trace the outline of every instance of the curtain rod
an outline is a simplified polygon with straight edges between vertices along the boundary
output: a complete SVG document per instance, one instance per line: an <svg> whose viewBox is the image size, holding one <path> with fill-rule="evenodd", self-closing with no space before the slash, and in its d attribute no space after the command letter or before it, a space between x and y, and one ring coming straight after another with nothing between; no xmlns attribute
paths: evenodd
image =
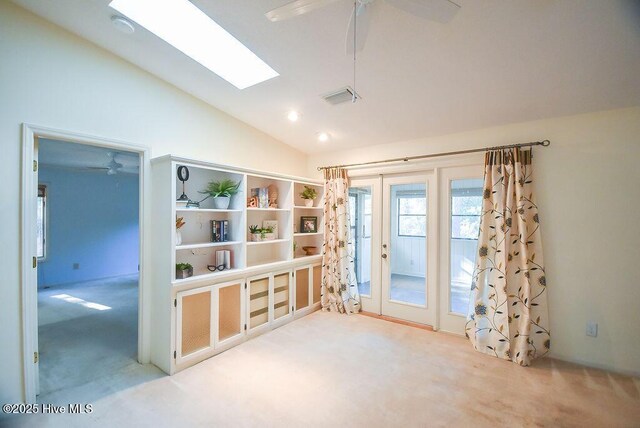
<svg viewBox="0 0 640 428"><path fill-rule="evenodd" d="M464 150L458 151L446 152L424 155L406 157L359 163L338 165L317 167L318 172L319 171L332 168L345 168L356 167L386 163L403 162L407 162L413 160L423 159L446 156L467 154L471 153L512 148L539 146L547 147L551 144L549 140L543 140L532 142L515 144L482 148Z"/></svg>

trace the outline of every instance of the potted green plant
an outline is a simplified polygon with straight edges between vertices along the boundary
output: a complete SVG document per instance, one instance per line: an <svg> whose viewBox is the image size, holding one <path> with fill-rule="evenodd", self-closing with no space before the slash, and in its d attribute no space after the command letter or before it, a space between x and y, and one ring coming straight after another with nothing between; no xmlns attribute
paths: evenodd
<svg viewBox="0 0 640 428"><path fill-rule="evenodd" d="M177 263L176 266L176 279L184 279L192 276L193 274L193 267L191 264L187 263Z"/></svg>
<svg viewBox="0 0 640 428"><path fill-rule="evenodd" d="M213 181L209 182L207 188L203 191L199 192L213 198L213 204L216 209L228 209L230 203L231 197L239 192L240 182L236 182L230 179L225 179L218 181Z"/></svg>
<svg viewBox="0 0 640 428"><path fill-rule="evenodd" d="M267 241L276 239L273 227L269 226L270 227L263 227L261 228L256 225L252 225L249 227L250 235L250 241L255 242Z"/></svg>
<svg viewBox="0 0 640 428"><path fill-rule="evenodd" d="M304 188L303 192L300 193L301 198L305 200L305 206L308 207L313 207L314 203L314 201L317 197L317 191L313 188L305 185Z"/></svg>

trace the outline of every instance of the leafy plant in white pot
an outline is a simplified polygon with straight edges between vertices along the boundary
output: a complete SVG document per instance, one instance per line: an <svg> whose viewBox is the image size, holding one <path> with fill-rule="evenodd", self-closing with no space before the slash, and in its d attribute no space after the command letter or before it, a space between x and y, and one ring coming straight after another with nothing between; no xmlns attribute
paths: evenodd
<svg viewBox="0 0 640 428"><path fill-rule="evenodd" d="M314 201L317 197L317 191L313 188L305 185L304 188L303 192L300 193L301 198L305 200L305 206L310 208L314 206Z"/></svg>
<svg viewBox="0 0 640 428"><path fill-rule="evenodd" d="M261 228L256 225L251 225L249 228L250 234L250 238L251 242L259 242L266 241L275 240L276 238L273 227L263 227Z"/></svg>
<svg viewBox="0 0 640 428"><path fill-rule="evenodd" d="M206 190L199 192L208 195L207 198L212 196L214 208L219 209L228 209L230 204L231 197L239 192L240 182L235 182L230 179L225 179L218 181L213 181L209 182Z"/></svg>

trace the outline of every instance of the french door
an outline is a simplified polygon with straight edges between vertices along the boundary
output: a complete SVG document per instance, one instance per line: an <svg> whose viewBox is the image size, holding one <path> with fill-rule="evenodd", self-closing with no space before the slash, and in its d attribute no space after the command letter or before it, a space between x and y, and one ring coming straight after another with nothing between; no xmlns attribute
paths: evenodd
<svg viewBox="0 0 640 428"><path fill-rule="evenodd" d="M437 169L418 173L381 175L374 177L352 179L349 195L350 201L352 248L355 258L355 268L363 311L428 325L458 334L463 334L475 257L482 197L482 166Z"/></svg>
<svg viewBox="0 0 640 428"><path fill-rule="evenodd" d="M436 196L433 174L388 175L372 178L352 180L350 195L352 226L352 243L354 247L356 275L364 311L429 325L434 325L436 310L435 241L427 237L437 235L436 210L431 208L435 206Z"/></svg>

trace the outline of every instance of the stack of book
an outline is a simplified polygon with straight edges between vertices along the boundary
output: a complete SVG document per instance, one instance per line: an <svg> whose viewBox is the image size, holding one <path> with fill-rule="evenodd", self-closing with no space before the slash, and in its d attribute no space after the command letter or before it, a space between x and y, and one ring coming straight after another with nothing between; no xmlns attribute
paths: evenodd
<svg viewBox="0 0 640 428"><path fill-rule="evenodd" d="M229 220L211 220L211 242L225 242L229 240Z"/></svg>
<svg viewBox="0 0 640 428"><path fill-rule="evenodd" d="M222 268L226 270L231 268L231 251L229 250L220 250L216 251L216 265L218 268L218 270L222 270L221 266L225 266Z"/></svg>

